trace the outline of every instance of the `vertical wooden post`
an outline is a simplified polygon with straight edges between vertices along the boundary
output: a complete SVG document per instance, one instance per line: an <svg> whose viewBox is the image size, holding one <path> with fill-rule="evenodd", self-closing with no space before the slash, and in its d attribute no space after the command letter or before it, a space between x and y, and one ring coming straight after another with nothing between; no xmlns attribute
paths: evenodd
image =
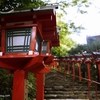
<svg viewBox="0 0 100 100"><path fill-rule="evenodd" d="M80 62L78 62L78 66L79 76L80 83L82 79L81 73L81 69Z"/></svg>
<svg viewBox="0 0 100 100"><path fill-rule="evenodd" d="M66 75L66 61L64 61L64 72Z"/></svg>
<svg viewBox="0 0 100 100"><path fill-rule="evenodd" d="M91 61L90 58L87 58L84 63L87 65L88 78L89 79L88 82L88 96L89 100L90 100L90 88L91 82L91 78L90 65Z"/></svg>
<svg viewBox="0 0 100 100"><path fill-rule="evenodd" d="M25 71L21 70L16 70L14 73L13 86L12 99L13 100L24 100L24 83L25 75Z"/></svg>
<svg viewBox="0 0 100 100"><path fill-rule="evenodd" d="M70 62L68 62L68 75L70 75Z"/></svg>
<svg viewBox="0 0 100 100"><path fill-rule="evenodd" d="M61 66L62 68L61 63L61 59L59 62L59 66L58 71L61 71Z"/></svg>
<svg viewBox="0 0 100 100"><path fill-rule="evenodd" d="M59 67L60 65L59 60L57 60L57 71L59 71Z"/></svg>
<svg viewBox="0 0 100 100"><path fill-rule="evenodd" d="M100 83L100 63L98 63L98 69L99 81Z"/></svg>
<svg viewBox="0 0 100 100"><path fill-rule="evenodd" d="M75 63L76 62L72 62L72 68L73 74L73 78L75 78L75 65L74 67Z"/></svg>
<svg viewBox="0 0 100 100"><path fill-rule="evenodd" d="M91 76L90 69L90 63L87 63L87 67L88 73L88 79L91 80ZM91 83L91 81L88 81L89 86Z"/></svg>
<svg viewBox="0 0 100 100"><path fill-rule="evenodd" d="M36 100L44 100L44 74L40 73L36 74L35 73L36 81L36 87L37 85L36 90Z"/></svg>
<svg viewBox="0 0 100 100"><path fill-rule="evenodd" d="M90 87L91 83L91 73L90 69L91 63L92 62L90 58L88 57L87 57L84 63L85 63L87 67L88 77L88 84Z"/></svg>

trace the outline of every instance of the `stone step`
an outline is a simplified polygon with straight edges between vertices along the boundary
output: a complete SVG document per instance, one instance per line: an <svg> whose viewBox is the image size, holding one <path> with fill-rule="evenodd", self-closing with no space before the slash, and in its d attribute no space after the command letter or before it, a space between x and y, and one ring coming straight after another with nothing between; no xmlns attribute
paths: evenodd
<svg viewBox="0 0 100 100"><path fill-rule="evenodd" d="M89 96L84 94L76 95L75 94L69 95L62 95L60 94L61 95L52 94L48 95L50 94L44 96L45 99L74 99L72 98L77 99L84 99L82 98L87 99L88 97ZM90 97L91 99L89 100L96 100L96 95L90 95ZM100 96L99 95L97 100L100 100ZM50 95L51 95L51 96L50 97Z"/></svg>
<svg viewBox="0 0 100 100"><path fill-rule="evenodd" d="M88 94L88 91L83 91L85 90L81 91L77 91L79 90L74 91L70 90L72 91L63 91L65 90L61 91L62 90L54 91L56 90L52 91L53 90L46 91L45 89L45 94L51 94L49 93L56 94L69 94L67 93L72 94L70 93L78 94L79 93ZM96 92L97 91L90 91L90 94L96 94ZM98 94L99 95L100 95L100 91L97 92Z"/></svg>
<svg viewBox="0 0 100 100"><path fill-rule="evenodd" d="M62 91L60 90L65 91L72 91L70 90L79 91L88 91L88 88L80 87L79 88L73 87L68 88L62 87L64 88L60 87L55 87L51 88L45 88L46 91L59 91L57 90ZM90 89L90 91L95 91L95 89ZM99 92L99 91L98 90L98 92Z"/></svg>
<svg viewBox="0 0 100 100"><path fill-rule="evenodd" d="M83 99L87 99L88 97L88 93L85 93L81 92L83 93L77 92L79 93L72 93L74 92L70 93L72 92L64 94L63 93L61 94L52 93L48 94L50 93L46 94L45 95L45 99L53 99L51 98L55 99L60 98L58 99L62 98L61 99L71 98L78 99L76 98ZM90 98L93 98L91 99L89 100L95 100L96 99L96 95L93 91L91 94L90 92ZM98 100L100 99L100 94L98 94Z"/></svg>
<svg viewBox="0 0 100 100"><path fill-rule="evenodd" d="M89 96L84 94L74 95L76 94L65 95L61 94L63 95L59 94L60 95L52 94L48 95L50 94L47 94L47 96L46 94L44 98L47 99L59 99L57 98L62 99L74 99L72 98L76 99L80 98L78 99L87 99L88 97ZM89 95L91 96L89 97L93 99L89 99L91 100L95 100L96 98L96 96ZM99 99L98 100L100 99L100 96Z"/></svg>
<svg viewBox="0 0 100 100"><path fill-rule="evenodd" d="M53 70L54 71L52 71L48 74L46 74L45 94L45 99L48 100L89 100L88 97L88 82L87 82L83 80L82 79L82 83L81 81L80 83L78 79L73 80L73 78L66 75L60 73ZM95 84L91 84L90 89L90 100L96 100L96 93L95 89L96 90L95 86L92 86ZM100 91L98 91L98 100L100 99Z"/></svg>
<svg viewBox="0 0 100 100"><path fill-rule="evenodd" d="M45 94L73 94L71 93L77 94L81 92L82 93L87 94L89 92L87 91L45 91ZM95 91L90 92L93 93L95 93Z"/></svg>

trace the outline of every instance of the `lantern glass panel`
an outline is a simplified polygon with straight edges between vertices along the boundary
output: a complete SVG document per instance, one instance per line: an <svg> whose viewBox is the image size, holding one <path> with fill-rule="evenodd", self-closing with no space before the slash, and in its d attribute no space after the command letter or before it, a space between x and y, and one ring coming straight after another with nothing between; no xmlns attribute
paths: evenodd
<svg viewBox="0 0 100 100"><path fill-rule="evenodd" d="M46 54L47 52L47 43L49 42L45 41L42 43L42 54Z"/></svg>
<svg viewBox="0 0 100 100"><path fill-rule="evenodd" d="M6 52L28 52L30 47L31 32L31 28L22 28L18 29L10 29L6 30Z"/></svg>
<svg viewBox="0 0 100 100"><path fill-rule="evenodd" d="M36 45L35 50L40 53L41 41L41 39L38 33L36 36Z"/></svg>

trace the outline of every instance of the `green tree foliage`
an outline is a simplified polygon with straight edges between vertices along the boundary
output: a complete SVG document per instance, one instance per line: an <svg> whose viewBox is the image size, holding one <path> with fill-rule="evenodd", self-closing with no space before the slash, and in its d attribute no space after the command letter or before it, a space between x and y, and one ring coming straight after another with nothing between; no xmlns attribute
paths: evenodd
<svg viewBox="0 0 100 100"><path fill-rule="evenodd" d="M100 40L94 40L96 41L91 41L91 43L81 45L81 44L76 45L76 46L69 51L70 56L72 54L76 54L81 53L85 51L88 53L96 52L100 52Z"/></svg>
<svg viewBox="0 0 100 100"><path fill-rule="evenodd" d="M75 43L74 42L71 38L67 37L70 36L68 35L72 33L68 30L68 26L67 23L66 23L62 20L61 20L63 15L62 14L58 14L57 18L58 22L57 21L57 26L60 30L60 35L59 33L60 37L60 45L61 46L52 48L52 54L58 56L68 55L67 54L67 52L73 47Z"/></svg>
<svg viewBox="0 0 100 100"><path fill-rule="evenodd" d="M86 44L80 45L82 44L79 44L74 47L69 51L69 55L72 55L84 52L85 51L87 51L87 45Z"/></svg>
<svg viewBox="0 0 100 100"><path fill-rule="evenodd" d="M34 99L32 98L35 97L36 93L36 82L34 81L36 81L34 77L33 73L29 73L28 76L28 91L29 91L28 95L28 99L30 100Z"/></svg>
<svg viewBox="0 0 100 100"><path fill-rule="evenodd" d="M57 3L58 3L60 7L58 8L60 8L62 12L60 13L64 14L62 15L67 14L65 15L67 19L67 16L69 8L73 8L77 9L77 13L79 13L83 14L88 12L82 8L85 7L86 8L87 6L88 8L91 3L90 0L57 0L56 4ZM78 31L78 33L83 29L85 28L81 25L79 26L74 25L76 24L72 22L74 21L70 20L69 21L67 24L68 24L70 29L72 29L74 33L77 33Z"/></svg>
<svg viewBox="0 0 100 100"><path fill-rule="evenodd" d="M13 75L8 73L7 70L3 69L0 69L0 95L7 95L11 95L12 91L13 81ZM11 98L8 99L7 97L7 100L11 100ZM12 96L10 96L10 97L11 97Z"/></svg>
<svg viewBox="0 0 100 100"><path fill-rule="evenodd" d="M77 7L78 8L77 11L83 14L84 13L85 13L87 12L82 9L83 6L88 7L90 7L88 6L92 3L88 1L90 0L60 0L60 3L59 0L56 1L59 1L55 3L58 3L60 5L60 9L64 11L62 12L65 12L67 15L66 8L73 7Z"/></svg>
<svg viewBox="0 0 100 100"><path fill-rule="evenodd" d="M95 40L95 41L92 41L87 44L81 45L78 44L78 45L76 45L77 46L69 51L69 55L74 55L75 54L81 53L82 54L83 52L86 51L86 53L91 53L92 54L92 52L100 52L100 40ZM99 81L99 76L98 76L98 67L95 68L94 65L95 58L93 58L91 59L92 62L91 63L90 71L91 71L91 77L93 80L95 80L95 81ZM87 68L86 65L84 64L84 62L81 64L81 67L84 75L83 76L86 77L87 75L85 75L85 74L88 74L86 73L87 72ZM97 66L97 65L96 65ZM84 74L85 73L85 74Z"/></svg>
<svg viewBox="0 0 100 100"><path fill-rule="evenodd" d="M13 74L8 73L8 71L4 69L0 69L0 95L10 95L10 98L7 98L7 100L11 100L11 99L12 95L11 97L12 93L13 79ZM36 91L36 84L35 79L33 73L29 73L28 76L28 92L29 90L28 95L28 99L30 100L34 99L32 98L35 97Z"/></svg>
<svg viewBox="0 0 100 100"><path fill-rule="evenodd" d="M87 52L91 52L90 53L94 51L99 51L100 53L100 40L94 40L96 41L91 41L91 43L88 43L87 46Z"/></svg>
<svg viewBox="0 0 100 100"><path fill-rule="evenodd" d="M48 4L46 3L48 2L44 2L41 0L0 0L0 10L3 11L9 11L15 8L25 8L32 7L36 7L44 5Z"/></svg>
<svg viewBox="0 0 100 100"><path fill-rule="evenodd" d="M59 33L60 37L60 46L56 48L52 48L52 54L57 56L61 56L68 55L68 51L72 48L74 48L76 44L70 37L69 39L69 35L73 33L74 31L74 33L78 33L81 31L79 30L85 29L81 26L76 26L75 23L74 23L71 21L68 22L70 23L66 23L63 19L64 14L65 15L67 19L67 11L68 9L66 8L73 7L77 7L77 11L82 14L84 13L82 12L86 13L86 11L82 11L84 10L80 7L86 6L84 7L88 7L90 3L90 2L87 1L89 0L71 0L69 1L61 0L59 3L59 0L57 0L58 2L55 2L59 4L61 12L60 10L60 14L58 14L57 18L58 20L57 24L58 28L62 29L60 31L60 35Z"/></svg>

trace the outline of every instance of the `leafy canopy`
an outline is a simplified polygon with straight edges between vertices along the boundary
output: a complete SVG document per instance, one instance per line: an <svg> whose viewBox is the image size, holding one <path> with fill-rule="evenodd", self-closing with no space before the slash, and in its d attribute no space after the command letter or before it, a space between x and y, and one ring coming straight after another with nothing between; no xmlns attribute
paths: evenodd
<svg viewBox="0 0 100 100"><path fill-rule="evenodd" d="M67 55L67 52L73 47L75 43L74 42L71 38L68 37L69 33L70 34L72 33L68 30L68 26L67 23L65 23L62 19L63 15L62 14L58 14L57 17L57 26L60 30L60 35L59 33L60 41L60 46L58 47L53 47L52 50L52 54L58 56Z"/></svg>
<svg viewBox="0 0 100 100"><path fill-rule="evenodd" d="M43 2L42 0L0 0L0 10L3 11L9 11L15 8L22 8L35 7L39 6L46 5L47 2Z"/></svg>

